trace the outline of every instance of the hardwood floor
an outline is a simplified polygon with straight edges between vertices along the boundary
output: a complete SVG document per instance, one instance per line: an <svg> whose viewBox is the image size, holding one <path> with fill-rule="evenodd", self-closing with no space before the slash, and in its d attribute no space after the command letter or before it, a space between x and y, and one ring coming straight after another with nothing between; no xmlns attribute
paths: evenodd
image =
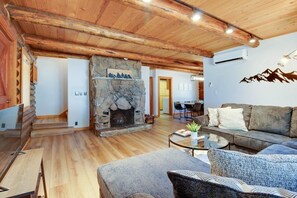
<svg viewBox="0 0 297 198"><path fill-rule="evenodd" d="M47 137L32 138L25 149L38 148L44 147L44 162L46 182L49 196L51 198L58 198L62 197L69 198L99 198L99 188L97 180L97 168L101 165L113 161L169 147L167 137L171 132L181 128L185 128L186 120L176 120L166 115L156 119L152 129L147 131L104 138L99 138L89 131L85 131L77 132L73 134Z"/></svg>

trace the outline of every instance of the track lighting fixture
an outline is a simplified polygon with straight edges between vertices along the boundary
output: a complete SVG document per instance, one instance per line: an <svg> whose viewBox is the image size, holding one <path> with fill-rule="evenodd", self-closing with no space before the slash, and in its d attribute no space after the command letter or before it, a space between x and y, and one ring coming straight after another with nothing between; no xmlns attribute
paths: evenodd
<svg viewBox="0 0 297 198"><path fill-rule="evenodd" d="M201 18L201 12L199 11L195 11L192 16L192 18L191 16L192 21L199 21Z"/></svg>

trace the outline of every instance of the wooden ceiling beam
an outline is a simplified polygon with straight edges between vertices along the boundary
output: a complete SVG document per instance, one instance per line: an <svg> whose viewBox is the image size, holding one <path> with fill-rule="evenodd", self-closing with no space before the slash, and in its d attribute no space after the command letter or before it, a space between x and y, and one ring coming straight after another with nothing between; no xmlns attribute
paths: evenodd
<svg viewBox="0 0 297 198"><path fill-rule="evenodd" d="M31 50L33 54L33 55L38 56L52 57L59 58L73 58L84 59L89 60L91 56L77 55L78 54L65 53L53 51L42 50L38 49L31 49Z"/></svg>
<svg viewBox="0 0 297 198"><path fill-rule="evenodd" d="M176 65L178 64L170 65L162 65L159 63L158 65L153 63L143 62L142 64L143 66L147 66L152 68L169 69L167 70L184 71L194 73L198 73L203 71L203 68L201 67L197 67L182 65ZM33 55L38 56L42 56L60 58L76 58L89 60L92 57L88 56L84 56L75 54L61 52L51 51L36 49L32 49L32 51Z"/></svg>
<svg viewBox="0 0 297 198"><path fill-rule="evenodd" d="M52 57L59 58L76 58L89 60L90 58L90 56L77 55L76 54L66 53L61 52L51 51L36 49L32 49L32 51L33 55L38 56ZM142 63L143 66L147 66L151 68L165 69L168 70L179 71L193 73L201 73L202 69L202 68L200 69L189 67L182 65L158 65L151 63L144 63L146 62Z"/></svg>
<svg viewBox="0 0 297 198"><path fill-rule="evenodd" d="M166 64L158 63L158 64L150 62L142 62L144 66L153 66L168 67L178 68L182 69L191 70L198 72L203 71L203 66L199 67L194 66L190 66L179 64Z"/></svg>
<svg viewBox="0 0 297 198"><path fill-rule="evenodd" d="M201 73L201 71L193 70L182 68L170 66L159 65L153 64L144 64L144 66L148 66L152 69L160 69L169 70L181 72L184 72L196 74Z"/></svg>
<svg viewBox="0 0 297 198"><path fill-rule="evenodd" d="M34 48L40 48L49 50L54 51L70 51L75 54L85 55L89 56L96 55L100 55L110 57L122 58L126 58L134 60L138 60L142 62L152 62L156 64L161 63L159 64L178 65L182 65L193 66L199 68L203 64L200 62L183 61L179 60L165 58L146 55L133 53L122 51L104 48L84 45L85 44L74 43L57 40L50 39L33 35L23 35L26 44L30 45Z"/></svg>
<svg viewBox="0 0 297 198"><path fill-rule="evenodd" d="M171 0L154 0L149 3L147 3L142 0L120 0L123 4L134 8L140 10L154 14L168 19L181 21L187 24L191 24L196 26L202 29L216 34L223 37L228 38L234 41L234 42L250 46L251 47L256 47L259 45L259 41L256 37L256 43L250 43L251 35L248 33L235 27L233 28L234 32L231 34L226 34L225 31L228 27L228 24L220 20L203 13L201 15L201 19L198 21L193 21L191 18L194 12L190 7L183 6L180 4Z"/></svg>
<svg viewBox="0 0 297 198"><path fill-rule="evenodd" d="M97 36L128 42L137 44L144 45L156 48L168 50L174 50L172 51L198 55L206 57L213 57L213 53L209 51L201 49L190 47L168 42L166 42L156 39L133 34L101 26L97 25L84 21L62 16L29 8L22 7L8 4L6 7L12 19L19 21L29 22L42 25L46 25L73 30Z"/></svg>

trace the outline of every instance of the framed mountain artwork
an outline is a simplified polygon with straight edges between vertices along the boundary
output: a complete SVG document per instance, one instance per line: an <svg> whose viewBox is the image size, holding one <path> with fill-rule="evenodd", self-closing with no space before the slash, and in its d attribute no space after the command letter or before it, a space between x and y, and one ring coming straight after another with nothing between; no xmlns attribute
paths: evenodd
<svg viewBox="0 0 297 198"><path fill-rule="evenodd" d="M107 77L111 78L126 79L132 79L132 71L128 70L112 69L107 69Z"/></svg>

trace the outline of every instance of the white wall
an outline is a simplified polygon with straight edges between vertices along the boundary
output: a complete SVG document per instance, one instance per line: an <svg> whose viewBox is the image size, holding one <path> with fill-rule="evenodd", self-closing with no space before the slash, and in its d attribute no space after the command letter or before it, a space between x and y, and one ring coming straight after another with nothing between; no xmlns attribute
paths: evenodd
<svg viewBox="0 0 297 198"><path fill-rule="evenodd" d="M155 71L151 72L151 74L154 78L154 115L157 115L158 113L158 77L162 76L167 77L172 77L172 92L173 102L176 101L180 101L180 102L197 100L198 98L198 81L191 81L190 78L192 74L191 73L172 71L168 70L156 69ZM171 108L174 109L174 107Z"/></svg>
<svg viewBox="0 0 297 198"><path fill-rule="evenodd" d="M67 59L56 58L42 57L38 57L37 59L38 77L38 81L36 87L36 116L45 115L58 115L64 111L68 108L67 99L68 101L67 94Z"/></svg>
<svg viewBox="0 0 297 198"><path fill-rule="evenodd" d="M150 68L145 66L142 66L141 69L141 78L144 82L146 96L145 97L145 114L149 114L150 112L150 92L149 94L150 90L149 83L150 72Z"/></svg>
<svg viewBox="0 0 297 198"><path fill-rule="evenodd" d="M248 52L248 60L240 63L228 63L216 66L212 64L212 59L208 58L204 58L204 75L205 79L204 83L205 99L205 107L219 107L223 103L230 102L267 105L292 106L297 106L297 82L286 83L274 82L276 83L266 82L238 83L245 77L249 77L261 73L268 68L274 70L278 67L277 64L283 55L289 53L297 48L297 33L290 34L261 41L260 46L256 48L241 47L232 49L231 50L242 48L247 48ZM297 60L291 60L286 67L280 68L284 72L297 71ZM208 86L211 82L212 86Z"/></svg>
<svg viewBox="0 0 297 198"><path fill-rule="evenodd" d="M9 129L16 129L17 125L16 127L18 117L19 105L15 106L1 110L0 113L0 131L5 131ZM1 126L4 124L4 127Z"/></svg>
<svg viewBox="0 0 297 198"><path fill-rule="evenodd" d="M68 59L68 125L71 126L80 128L85 127L89 127L89 60L75 59ZM77 122L77 125L74 124Z"/></svg>

